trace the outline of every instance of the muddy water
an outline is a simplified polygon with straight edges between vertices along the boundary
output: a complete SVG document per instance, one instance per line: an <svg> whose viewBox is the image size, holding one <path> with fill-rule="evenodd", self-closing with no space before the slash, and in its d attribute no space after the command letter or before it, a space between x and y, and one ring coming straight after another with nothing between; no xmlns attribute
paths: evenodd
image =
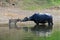
<svg viewBox="0 0 60 40"><path fill-rule="evenodd" d="M26 26L27 25L23 26L17 27L19 26L10 28L8 29L12 30L10 29L22 30L23 33L26 33L26 32L29 33L30 33L36 36L43 37L49 37L51 35L53 28L53 26L43 25L32 25L28 26L30 25ZM24 31L24 32L23 32L23 31Z"/></svg>
<svg viewBox="0 0 60 40"><path fill-rule="evenodd" d="M41 25L29 24L21 25L17 25L17 28L12 27L12 28L9 29L9 25L8 27L0 27L0 37L5 40L8 40L6 39L11 40L25 40L25 39L29 40L33 38L35 39L41 37L45 38L43 39L45 40L46 37L51 37L52 33L56 30L59 30L59 21L58 23L54 23L54 25L52 26L45 25Z"/></svg>
<svg viewBox="0 0 60 40"><path fill-rule="evenodd" d="M52 26L42 25L35 25L32 27L23 27L22 29L27 32L31 32L31 33L36 35L37 36L44 37L42 36L47 36L47 37L51 35L53 27Z"/></svg>

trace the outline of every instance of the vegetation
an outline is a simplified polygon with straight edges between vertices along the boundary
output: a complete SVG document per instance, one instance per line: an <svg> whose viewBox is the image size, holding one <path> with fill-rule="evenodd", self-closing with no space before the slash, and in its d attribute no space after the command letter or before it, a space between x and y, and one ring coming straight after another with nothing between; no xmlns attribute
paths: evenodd
<svg viewBox="0 0 60 40"><path fill-rule="evenodd" d="M12 0L14 1L10 0L5 0L5 2L11 4L16 4L12 6L16 6L20 8L20 9L31 10L41 9L48 8L52 6L59 6L60 2L60 0Z"/></svg>

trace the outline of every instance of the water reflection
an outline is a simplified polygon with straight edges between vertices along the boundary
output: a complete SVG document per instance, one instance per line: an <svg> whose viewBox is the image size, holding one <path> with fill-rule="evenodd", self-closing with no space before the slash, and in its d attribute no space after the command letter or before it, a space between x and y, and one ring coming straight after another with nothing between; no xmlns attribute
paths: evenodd
<svg viewBox="0 0 60 40"><path fill-rule="evenodd" d="M51 34L53 26L52 28L52 26L42 25L36 25L33 27L28 28L30 27L23 27L24 31L34 33L35 35L42 36L49 36Z"/></svg>

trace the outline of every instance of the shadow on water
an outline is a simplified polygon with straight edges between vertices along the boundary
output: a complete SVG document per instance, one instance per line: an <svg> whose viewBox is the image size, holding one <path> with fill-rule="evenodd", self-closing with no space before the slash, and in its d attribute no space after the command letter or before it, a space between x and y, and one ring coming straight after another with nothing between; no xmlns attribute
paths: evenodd
<svg viewBox="0 0 60 40"><path fill-rule="evenodd" d="M25 31L25 32L29 32L34 34L38 36L49 36L52 32L53 26L43 25L33 25L35 26L25 27L17 27L17 29L20 29L21 31L21 29Z"/></svg>
<svg viewBox="0 0 60 40"><path fill-rule="evenodd" d="M53 26L41 25L36 25L33 27L28 28L30 27L23 27L23 29L24 31L33 33L38 36L49 36L51 34Z"/></svg>

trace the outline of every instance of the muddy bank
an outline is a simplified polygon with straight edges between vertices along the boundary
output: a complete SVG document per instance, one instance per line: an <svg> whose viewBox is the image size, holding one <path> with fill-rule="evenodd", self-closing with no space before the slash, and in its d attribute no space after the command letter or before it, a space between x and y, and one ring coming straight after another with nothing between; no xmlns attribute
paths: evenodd
<svg viewBox="0 0 60 40"><path fill-rule="evenodd" d="M56 22L60 20L60 10L49 9L39 10L33 10L35 11L27 10L21 10L18 8L8 8L4 7L6 8L0 7L0 23L8 23L8 20L11 19L18 18L22 19L27 16L28 16L28 17L32 15L36 12L43 13L48 13L52 14L53 18L53 21Z"/></svg>

